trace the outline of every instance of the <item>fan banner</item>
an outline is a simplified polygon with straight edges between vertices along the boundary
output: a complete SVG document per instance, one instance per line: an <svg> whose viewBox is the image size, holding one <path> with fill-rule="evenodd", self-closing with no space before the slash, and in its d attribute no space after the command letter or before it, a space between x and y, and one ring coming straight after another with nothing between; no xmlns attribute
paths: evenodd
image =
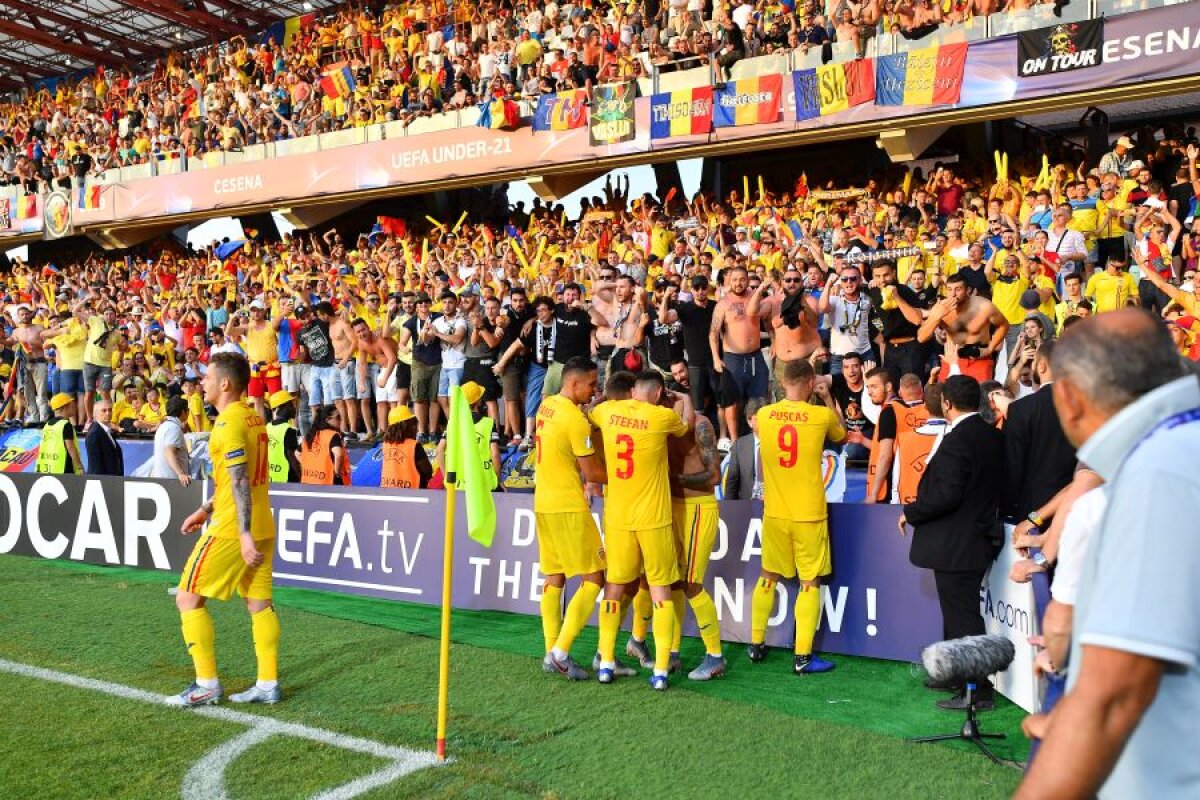
<svg viewBox="0 0 1200 800"><path fill-rule="evenodd" d="M1018 74L1022 77L1057 73L1100 65L1104 38L1104 22L1102 18L1088 21L1064 23L1036 30L1020 32L1018 38Z"/></svg>

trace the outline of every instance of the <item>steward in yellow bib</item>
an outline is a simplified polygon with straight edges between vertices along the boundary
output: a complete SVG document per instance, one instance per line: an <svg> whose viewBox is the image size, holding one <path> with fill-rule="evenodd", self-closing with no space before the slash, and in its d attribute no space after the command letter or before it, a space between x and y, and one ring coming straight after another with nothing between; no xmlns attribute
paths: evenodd
<svg viewBox="0 0 1200 800"><path fill-rule="evenodd" d="M51 398L50 403L53 415L49 421L45 423L42 429L42 437L35 469L38 473L61 474L83 474L83 469L74 426L70 419L75 415L75 397L64 393L58 393Z"/></svg>
<svg viewBox="0 0 1200 800"><path fill-rule="evenodd" d="M265 426L268 438L269 472L271 482L301 482L301 468L298 455L300 450L299 432L293 423L295 410L292 393L281 390L271 394L267 401L272 413L272 421Z"/></svg>

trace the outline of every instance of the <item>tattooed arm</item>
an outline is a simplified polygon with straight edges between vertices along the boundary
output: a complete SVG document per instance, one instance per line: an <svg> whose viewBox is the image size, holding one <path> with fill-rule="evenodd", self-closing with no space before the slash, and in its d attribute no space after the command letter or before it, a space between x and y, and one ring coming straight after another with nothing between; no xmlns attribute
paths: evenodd
<svg viewBox="0 0 1200 800"><path fill-rule="evenodd" d="M247 463L229 465L227 469L230 480L240 537L242 555L247 564L253 568L263 561L263 555L257 548L251 533L252 507L251 503L250 482Z"/></svg>
<svg viewBox="0 0 1200 800"><path fill-rule="evenodd" d="M710 492L720 481L720 455L717 449L717 441L711 422L704 415L697 415L694 427L695 444L704 468L696 472L680 475L679 482L684 488L696 491Z"/></svg>

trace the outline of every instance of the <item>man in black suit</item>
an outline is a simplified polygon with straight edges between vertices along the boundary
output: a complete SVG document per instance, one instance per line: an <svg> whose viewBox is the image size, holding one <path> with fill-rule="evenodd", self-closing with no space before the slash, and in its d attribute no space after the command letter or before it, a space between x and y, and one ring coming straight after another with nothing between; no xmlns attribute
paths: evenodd
<svg viewBox="0 0 1200 800"><path fill-rule="evenodd" d="M87 456L87 474L94 475L124 476L123 452L120 445L115 439L111 428L112 406L109 400L98 400L93 407L93 419L84 443Z"/></svg>
<svg viewBox="0 0 1200 800"><path fill-rule="evenodd" d="M746 402L745 414L752 432L737 439L732 447L726 469L722 495L724 499L748 500L756 499L755 491L757 486L757 499L762 499L761 477L758 473L758 449L756 413L765 404L760 398L752 398Z"/></svg>
<svg viewBox="0 0 1200 800"><path fill-rule="evenodd" d="M943 638L947 640L986 633L980 609L981 583L1003 540L997 517L1003 473L1004 448L1002 435L978 416L981 398L979 383L969 376L950 376L943 385L943 406L949 429L932 453L919 483L915 502L905 505L899 524L902 535L909 523L914 529L909 561L915 566L933 570L943 618ZM986 676L975 676L977 708L992 708L994 691ZM960 689L954 698L937 702L939 707L950 710L966 709L965 689Z"/></svg>
<svg viewBox="0 0 1200 800"><path fill-rule="evenodd" d="M1041 517L1050 517L1042 509L1072 481L1077 464L1075 449L1066 438L1054 406L1050 386L1053 379L1049 362L1056 341L1048 340L1040 346L1035 357L1033 368L1041 386L1038 391L1014 402L1009 406L1004 426L1005 456L1005 478L1001 509L1002 515L1017 521L1035 518L1039 527L1044 527Z"/></svg>

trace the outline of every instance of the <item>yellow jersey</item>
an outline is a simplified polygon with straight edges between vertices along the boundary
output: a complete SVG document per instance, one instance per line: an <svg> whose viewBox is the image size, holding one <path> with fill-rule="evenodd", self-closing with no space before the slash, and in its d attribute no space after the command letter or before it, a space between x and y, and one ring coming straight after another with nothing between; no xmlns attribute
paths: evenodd
<svg viewBox="0 0 1200 800"><path fill-rule="evenodd" d="M822 472L824 443L827 439L834 442L841 442L847 435L835 412L823 405L819 406L799 401L784 400L761 408L756 414L764 487L764 516L798 522L813 522L827 519L828 513Z"/></svg>
<svg viewBox="0 0 1200 800"><path fill-rule="evenodd" d="M251 517L251 535L255 541L274 538L275 532L269 501L269 450L267 433L262 418L243 400L229 404L218 416L209 441L214 487L212 500L214 508L208 531L215 538L238 538L240 534L236 508L228 467L246 464L250 487Z"/></svg>
<svg viewBox="0 0 1200 800"><path fill-rule="evenodd" d="M143 404L137 414L137 419L148 424L160 424L165 418L165 404L160 401L157 405L147 402Z"/></svg>
<svg viewBox="0 0 1200 800"><path fill-rule="evenodd" d="M67 324L65 333L50 340L49 343L55 346L59 354L61 370L83 370L84 356L88 344L87 337L87 331L79 320L71 319Z"/></svg>
<svg viewBox="0 0 1200 800"><path fill-rule="evenodd" d="M992 284L992 302L1005 317L1009 323L1019 325L1024 321L1026 314L1025 310L1020 304L1021 297L1030 286L1029 280L1023 277L1007 279L998 276Z"/></svg>
<svg viewBox="0 0 1200 800"><path fill-rule="evenodd" d="M88 320L87 344L85 348L84 361L97 367L112 366L113 351L119 336L115 327L109 328L100 314L93 314Z"/></svg>
<svg viewBox="0 0 1200 800"><path fill-rule="evenodd" d="M601 402L592 412L592 422L602 431L608 479L605 503L606 528L637 531L654 529L672 525L672 502L669 490L667 450L667 436L684 436L689 427L673 410L634 399Z"/></svg>
<svg viewBox="0 0 1200 800"><path fill-rule="evenodd" d="M195 392L187 396L188 406L188 412L187 421L189 430L196 433L209 431L212 428L204 409L204 402L203 397L199 392Z"/></svg>
<svg viewBox="0 0 1200 800"><path fill-rule="evenodd" d="M536 417L534 438L537 476L534 495L534 512L539 513L559 513L588 511L589 507L584 493L577 460L595 453L591 440L591 427L584 413L573 403L561 394L543 398Z"/></svg>
<svg viewBox="0 0 1200 800"><path fill-rule="evenodd" d="M271 364L278 361L278 354L277 333L270 323L264 323L263 327L256 329L251 325L247 330L244 342L244 347L248 361L254 364Z"/></svg>
<svg viewBox="0 0 1200 800"><path fill-rule="evenodd" d="M1088 280L1084 293L1087 297L1092 298L1095 313L1115 311L1125 308L1129 298L1138 298L1138 288L1137 283L1129 272L1120 272L1115 275L1103 271L1094 273Z"/></svg>

